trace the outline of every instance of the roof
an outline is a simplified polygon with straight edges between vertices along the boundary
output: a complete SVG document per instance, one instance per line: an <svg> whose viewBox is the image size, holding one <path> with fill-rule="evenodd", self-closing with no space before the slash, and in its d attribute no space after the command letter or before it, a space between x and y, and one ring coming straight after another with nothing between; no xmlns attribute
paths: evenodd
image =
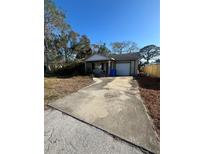
<svg viewBox="0 0 205 154"><path fill-rule="evenodd" d="M99 54L95 54L89 57L85 60L86 62L95 61L100 61L113 60L117 60L115 61L122 60L137 60L138 58L138 54L136 53L127 53L125 54L112 54L108 56L101 55Z"/></svg>
<svg viewBox="0 0 205 154"><path fill-rule="evenodd" d="M110 58L109 57L98 54L95 54L89 57L85 60L86 62L93 61L103 61L110 60Z"/></svg>
<svg viewBox="0 0 205 154"><path fill-rule="evenodd" d="M138 58L138 54L136 53L127 53L125 54L111 54L110 57L114 58L116 60L137 60Z"/></svg>

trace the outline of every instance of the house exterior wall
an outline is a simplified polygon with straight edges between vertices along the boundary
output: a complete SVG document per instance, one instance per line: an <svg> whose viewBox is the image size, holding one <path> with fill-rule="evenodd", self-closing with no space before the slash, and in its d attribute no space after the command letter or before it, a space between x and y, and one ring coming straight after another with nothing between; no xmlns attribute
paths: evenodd
<svg viewBox="0 0 205 154"><path fill-rule="evenodd" d="M136 60L135 63L135 74L136 76L139 72L138 68L139 62L139 60Z"/></svg>
<svg viewBox="0 0 205 154"><path fill-rule="evenodd" d="M88 73L92 73L93 69L92 71L92 64L95 64L95 68L99 67L99 69L102 63L104 64L104 68L103 69L108 76L110 72L109 71L109 70L114 69L116 69L116 63L129 63L130 65L130 71L129 69L130 75L134 75L138 74L138 60L127 60L125 61L110 61L110 65L109 66L108 61L100 61L90 62L86 62L86 72Z"/></svg>
<svg viewBox="0 0 205 154"><path fill-rule="evenodd" d="M130 67L131 66L130 70L130 74L133 75L135 74L135 61L131 61Z"/></svg>
<svg viewBox="0 0 205 154"><path fill-rule="evenodd" d="M92 71L92 63L86 63L86 71L87 73L91 73Z"/></svg>

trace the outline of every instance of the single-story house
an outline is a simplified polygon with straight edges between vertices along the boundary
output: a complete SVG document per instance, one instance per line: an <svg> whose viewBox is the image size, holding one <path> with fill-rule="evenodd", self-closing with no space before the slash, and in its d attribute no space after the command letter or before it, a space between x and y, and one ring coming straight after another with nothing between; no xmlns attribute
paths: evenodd
<svg viewBox="0 0 205 154"><path fill-rule="evenodd" d="M101 55L99 54L95 54L89 57L85 60L85 70L87 73L91 73L95 70L97 69L102 71L105 75L106 76L110 76L111 70L115 70L117 76L123 76L136 75L138 72L138 61L139 63L138 57L136 53L128 53L126 54L112 54L108 56Z"/></svg>

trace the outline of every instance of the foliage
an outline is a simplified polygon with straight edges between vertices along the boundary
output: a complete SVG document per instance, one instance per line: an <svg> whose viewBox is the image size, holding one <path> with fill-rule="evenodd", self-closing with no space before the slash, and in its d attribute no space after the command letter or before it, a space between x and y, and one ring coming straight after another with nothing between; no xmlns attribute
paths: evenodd
<svg viewBox="0 0 205 154"><path fill-rule="evenodd" d="M148 45L146 46L141 49L140 50L139 52L142 60L143 59L146 61L144 62L148 64L150 60L151 60L155 57L159 56L160 54L160 47L159 47L155 45Z"/></svg>
<svg viewBox="0 0 205 154"><path fill-rule="evenodd" d="M91 48L92 48L93 55L94 54L98 54L105 55L105 56L109 55L111 51L110 51L106 45L106 43L100 43L96 44L93 44Z"/></svg>
<svg viewBox="0 0 205 154"><path fill-rule="evenodd" d="M92 54L91 45L90 47L90 42L89 38L85 35L82 35L80 38L79 44L78 42L75 46L76 56L77 59L87 58L86 57Z"/></svg>
<svg viewBox="0 0 205 154"><path fill-rule="evenodd" d="M138 48L136 43L135 42L127 41L126 44L126 49L128 53L138 52L139 48Z"/></svg>
<svg viewBox="0 0 205 154"><path fill-rule="evenodd" d="M155 61L156 63L160 63L160 59L156 59Z"/></svg>
<svg viewBox="0 0 205 154"><path fill-rule="evenodd" d="M66 35L69 33L70 29L70 25L65 22L65 16L63 12L57 8L52 0L45 0L44 3L44 50L45 60L47 64L51 62L53 63L57 63L62 60L62 50L67 50L65 49L66 39L67 41Z"/></svg>
<svg viewBox="0 0 205 154"><path fill-rule="evenodd" d="M45 0L44 3L44 27L45 37L49 37L55 32L57 33L62 31L65 32L69 30L70 30L70 25L65 22L65 14L55 6L55 3L51 0Z"/></svg>
<svg viewBox="0 0 205 154"><path fill-rule="evenodd" d="M138 50L137 44L135 42L127 41L123 41L121 42L115 42L111 43L112 49L112 51L119 54L126 53L130 53L137 52Z"/></svg>
<svg viewBox="0 0 205 154"><path fill-rule="evenodd" d="M71 28L71 27L65 20L65 15L63 11L57 8L53 0L45 0L44 3L44 49L45 63L48 68L51 68L49 65L53 65L52 68L55 68L66 66L71 64L72 63L78 63L78 60L84 58L92 53L90 45L90 41L88 37L85 35L80 36L77 32L74 32Z"/></svg>

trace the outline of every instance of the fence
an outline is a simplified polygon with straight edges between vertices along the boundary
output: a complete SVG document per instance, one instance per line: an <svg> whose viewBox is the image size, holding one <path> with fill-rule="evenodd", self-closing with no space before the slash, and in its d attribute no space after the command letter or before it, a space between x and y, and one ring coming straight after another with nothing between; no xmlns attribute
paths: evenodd
<svg viewBox="0 0 205 154"><path fill-rule="evenodd" d="M160 77L160 64L149 64L151 65L147 65L143 68L143 72L153 77Z"/></svg>

